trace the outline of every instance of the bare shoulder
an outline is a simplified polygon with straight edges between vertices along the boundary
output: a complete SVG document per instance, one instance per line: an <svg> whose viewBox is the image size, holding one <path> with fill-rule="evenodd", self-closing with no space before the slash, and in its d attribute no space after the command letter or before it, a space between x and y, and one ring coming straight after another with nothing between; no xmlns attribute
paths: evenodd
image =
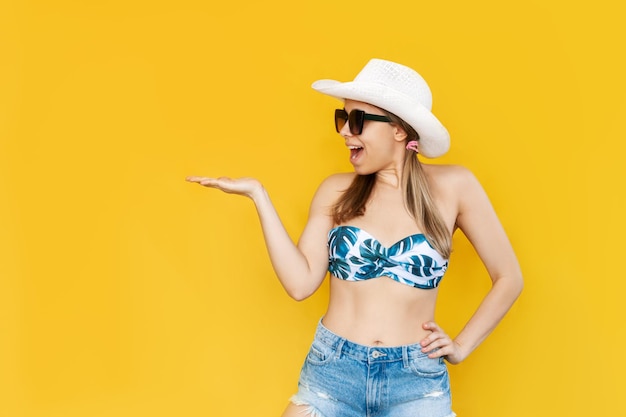
<svg viewBox="0 0 626 417"><path fill-rule="evenodd" d="M351 183L354 179L356 175L353 171L349 173L339 173L331 175L322 181L320 188L325 187L323 188L328 188L341 189L341 191L345 190Z"/></svg>
<svg viewBox="0 0 626 417"><path fill-rule="evenodd" d="M452 191L467 190L467 187L472 187L479 186L478 181L473 173L465 167L458 165L423 164L422 164L423 169L433 186L439 189Z"/></svg>
<svg viewBox="0 0 626 417"><path fill-rule="evenodd" d="M334 200L348 188L352 182L356 174L354 173L337 173L339 174L334 174L324 179L318 188L318 194L321 194L330 196L334 195Z"/></svg>
<svg viewBox="0 0 626 417"><path fill-rule="evenodd" d="M326 209L334 205L335 203L343 193L350 185L356 174L354 173L340 173L338 174L333 174L322 181L317 190L312 204L317 207Z"/></svg>
<svg viewBox="0 0 626 417"><path fill-rule="evenodd" d="M441 211L450 224L459 224L461 216L471 210L474 210L479 207L479 211L484 213L484 210L488 210L489 204L488 199L480 183L473 173L468 169L462 166L456 165L448 165L422 164L428 179L433 196L437 202Z"/></svg>

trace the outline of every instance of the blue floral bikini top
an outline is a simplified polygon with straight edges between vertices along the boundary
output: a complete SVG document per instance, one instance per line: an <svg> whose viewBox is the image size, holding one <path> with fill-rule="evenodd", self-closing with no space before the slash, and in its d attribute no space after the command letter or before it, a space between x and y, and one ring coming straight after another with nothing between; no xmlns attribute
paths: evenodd
<svg viewBox="0 0 626 417"><path fill-rule="evenodd" d="M423 234L416 234L406 237L389 247L385 247L374 237L362 229L352 226L339 226L330 230L328 235L329 257L329 272L337 278L348 281L358 281L385 276L404 284L423 289L433 289L438 286L448 266L448 260L443 258L429 243Z"/></svg>

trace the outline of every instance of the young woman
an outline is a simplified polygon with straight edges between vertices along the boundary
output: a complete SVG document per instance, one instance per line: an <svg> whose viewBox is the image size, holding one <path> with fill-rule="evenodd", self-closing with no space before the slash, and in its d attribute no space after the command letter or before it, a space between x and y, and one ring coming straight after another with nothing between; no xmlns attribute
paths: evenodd
<svg viewBox="0 0 626 417"><path fill-rule="evenodd" d="M320 80L312 85L318 91L343 100L344 107L335 111L336 130L344 139L355 172L332 175L320 185L312 201L309 218L298 244L293 243L284 228L263 186L255 179L188 177L189 181L251 198L256 206L272 264L280 281L289 295L299 301L316 292L329 270L331 276L329 306L319 325L301 373L298 392L292 398L283 416L352 417L356 416L437 417L452 416L448 375L445 362L456 364L464 360L490 333L516 300L522 289L521 271L511 245L481 185L468 170L458 166L424 164L417 159L416 153L432 158L444 154L449 148L449 134L430 111L432 100L429 87L419 74L406 66L373 58L351 82ZM477 251L493 282L492 288L459 334L452 338L433 320L439 283L447 269L453 233L457 228L462 230Z"/></svg>

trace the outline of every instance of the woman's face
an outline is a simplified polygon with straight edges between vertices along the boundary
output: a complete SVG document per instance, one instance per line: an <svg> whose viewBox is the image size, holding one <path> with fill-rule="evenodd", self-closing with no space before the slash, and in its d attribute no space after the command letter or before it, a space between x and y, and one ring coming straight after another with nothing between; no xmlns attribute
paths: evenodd
<svg viewBox="0 0 626 417"><path fill-rule="evenodd" d="M345 139L345 143L350 151L350 160L357 174L364 175L374 173L387 168L391 168L397 163L402 163L404 156L404 140L407 136L402 129L393 123L365 120L361 134L355 135L350 132L349 123L346 123L340 131L341 136ZM353 109L361 110L366 113L384 116L384 112L378 107L365 103L352 100L345 100L345 112L350 113Z"/></svg>

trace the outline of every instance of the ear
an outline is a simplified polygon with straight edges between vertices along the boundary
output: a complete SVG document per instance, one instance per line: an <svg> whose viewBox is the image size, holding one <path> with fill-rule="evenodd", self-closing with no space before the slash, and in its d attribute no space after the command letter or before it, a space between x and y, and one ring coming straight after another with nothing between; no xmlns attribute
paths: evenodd
<svg viewBox="0 0 626 417"><path fill-rule="evenodd" d="M394 131L394 140L398 141L399 142L404 142L408 136L406 132L401 126L395 124L393 125Z"/></svg>

